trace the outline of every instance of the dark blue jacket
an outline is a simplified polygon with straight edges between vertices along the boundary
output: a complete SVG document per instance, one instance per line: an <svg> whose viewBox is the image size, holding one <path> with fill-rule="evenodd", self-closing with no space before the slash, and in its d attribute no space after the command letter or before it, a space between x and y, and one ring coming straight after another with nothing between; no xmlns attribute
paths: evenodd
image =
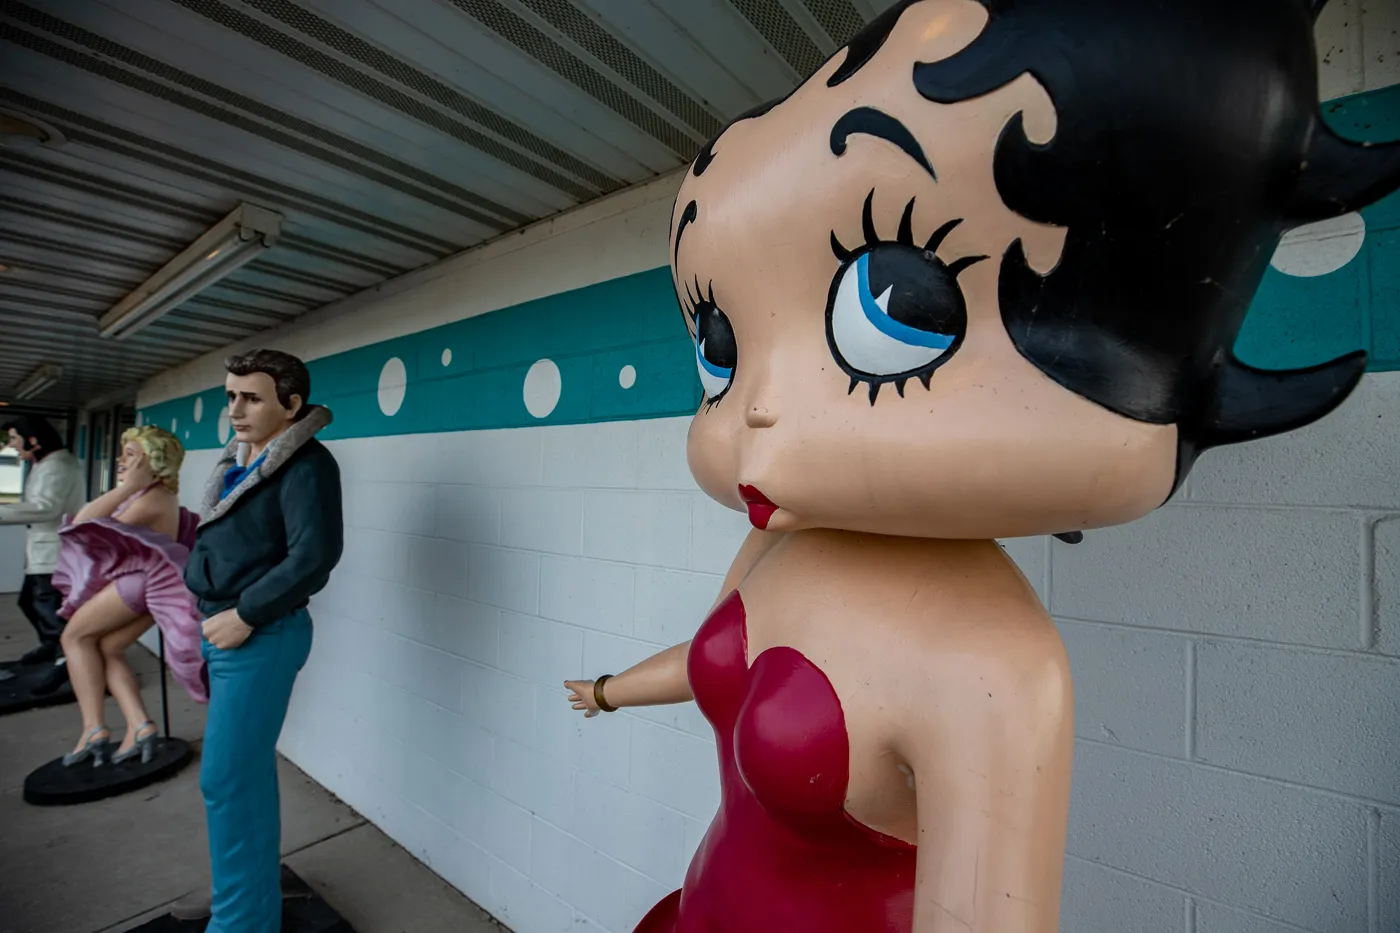
<svg viewBox="0 0 1400 933"><path fill-rule="evenodd" d="M267 625L307 606L311 597L325 588L343 550L342 494L338 464L329 451L314 436L331 421L330 411L314 405L307 414L269 444L261 462L224 496L224 475L236 465L237 442L230 444L206 487L201 523L185 574L185 581L205 618L236 606L239 616L252 627Z"/></svg>

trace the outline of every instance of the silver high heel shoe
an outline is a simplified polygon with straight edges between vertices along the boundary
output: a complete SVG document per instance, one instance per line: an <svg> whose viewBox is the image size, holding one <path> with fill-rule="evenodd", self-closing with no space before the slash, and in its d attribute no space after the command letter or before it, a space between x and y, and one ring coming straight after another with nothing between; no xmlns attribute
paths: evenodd
<svg viewBox="0 0 1400 933"><path fill-rule="evenodd" d="M119 751L112 756L112 764L119 764L139 756L141 764L147 764L153 759L155 751L155 743L158 736L155 723L148 720L139 726L136 732L137 737L132 747L124 751ZM151 732L142 737L141 732L149 728Z"/></svg>
<svg viewBox="0 0 1400 933"><path fill-rule="evenodd" d="M77 750L66 755L62 758L64 767L71 767L92 758L94 768L106 764L110 732L104 724L92 728L86 735L83 746Z"/></svg>

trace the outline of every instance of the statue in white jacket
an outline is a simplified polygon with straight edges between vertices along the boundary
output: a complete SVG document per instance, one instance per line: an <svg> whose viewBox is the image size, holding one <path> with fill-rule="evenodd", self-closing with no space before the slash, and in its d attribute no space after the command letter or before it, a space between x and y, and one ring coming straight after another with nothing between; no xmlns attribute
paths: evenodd
<svg viewBox="0 0 1400 933"><path fill-rule="evenodd" d="M18 659L22 666L52 663L59 659L63 620L57 615L63 599L52 583L52 575L58 560L60 545L59 530L65 517L75 514L84 506L86 498L80 462L64 445L60 436L48 421L38 416L21 415L0 424L0 437L18 452L19 459L30 464L20 503L0 505L0 525L27 525L25 577L19 600L20 609L36 630L41 644ZM63 668L55 667L54 688L62 683Z"/></svg>

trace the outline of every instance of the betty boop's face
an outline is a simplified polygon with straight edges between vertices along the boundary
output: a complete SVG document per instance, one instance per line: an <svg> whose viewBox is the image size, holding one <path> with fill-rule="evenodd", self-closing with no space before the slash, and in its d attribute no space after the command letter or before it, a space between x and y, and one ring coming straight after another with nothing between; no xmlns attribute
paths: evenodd
<svg viewBox="0 0 1400 933"><path fill-rule="evenodd" d="M999 268L1007 248L1020 239L1031 266L1043 275L1056 267L1066 230L1029 221L1003 205L993 179L993 154L1000 132L1020 112L1032 142L1045 143L1056 133L1056 112L1043 87L1027 74L992 94L953 105L932 104L917 93L910 78L914 62L942 60L967 46L987 24L984 8L971 0L936 0L909 7L875 57L846 81L827 86L845 56L839 53L784 102L762 116L736 123L717 140L701 174L687 174L673 215L673 274L697 348L697 364L706 398L691 427L688 450L691 470L706 493L773 530L824 528L925 537L998 537L1060 532L1129 521L1160 505L1172 488L1177 454L1176 427L1140 423L1104 409L1051 381L1017 352L1005 330L997 301Z"/></svg>

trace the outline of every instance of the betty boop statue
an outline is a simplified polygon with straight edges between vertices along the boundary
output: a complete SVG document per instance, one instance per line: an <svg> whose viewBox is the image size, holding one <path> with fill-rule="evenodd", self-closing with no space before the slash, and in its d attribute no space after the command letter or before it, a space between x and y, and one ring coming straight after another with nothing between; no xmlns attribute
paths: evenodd
<svg viewBox="0 0 1400 933"><path fill-rule="evenodd" d="M1072 690L1066 657L1052 620L994 538L1063 533L1132 521L1164 503L1204 449L1292 430L1326 415L1354 388L1365 366L1360 351L1308 369L1266 373L1238 362L1231 348L1282 232L1362 207L1400 186L1400 146L1358 146L1335 137L1320 120L1313 27L1319 0L905 0L878 18L788 97L738 118L698 155L677 195L671 245L675 285L694 341L705 398L689 432L689 464L700 486L719 503L747 511L754 527L695 638L612 678L568 683L576 708L594 711L694 699L715 729L723 800L683 884L640 924L644 933L1054 933L1057 929L1072 760Z"/></svg>

